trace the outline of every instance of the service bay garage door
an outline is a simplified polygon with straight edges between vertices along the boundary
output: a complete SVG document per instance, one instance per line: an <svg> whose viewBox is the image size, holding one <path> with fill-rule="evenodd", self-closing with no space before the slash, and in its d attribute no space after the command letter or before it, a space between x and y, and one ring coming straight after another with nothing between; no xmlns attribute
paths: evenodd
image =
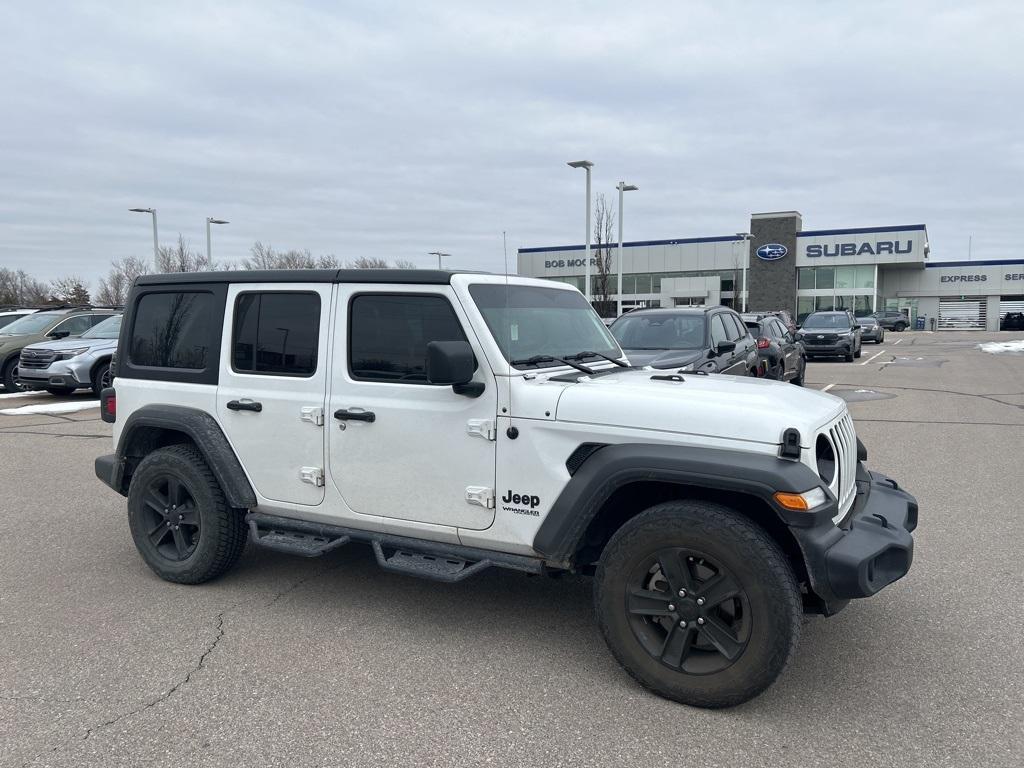
<svg viewBox="0 0 1024 768"><path fill-rule="evenodd" d="M1016 313L1024 313L1024 296L1012 296L1000 300L999 315L1001 321L1006 314L1011 312Z"/></svg>
<svg viewBox="0 0 1024 768"><path fill-rule="evenodd" d="M986 298L979 299L941 299L939 304L938 330L986 330Z"/></svg>

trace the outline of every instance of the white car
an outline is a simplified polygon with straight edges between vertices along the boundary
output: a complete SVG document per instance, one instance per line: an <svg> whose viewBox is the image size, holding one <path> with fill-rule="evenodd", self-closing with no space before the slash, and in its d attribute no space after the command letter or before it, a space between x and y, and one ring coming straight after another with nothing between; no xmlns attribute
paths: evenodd
<svg viewBox="0 0 1024 768"><path fill-rule="evenodd" d="M129 299L118 347L116 382L101 394L101 415L113 425L115 453L96 459L96 476L127 498L129 524L137 549L153 571L168 581L197 585L233 567L247 542L311 557L351 542L369 542L382 568L452 583L492 566L539 574L571 571L593 575L597 620L614 657L643 685L668 698L698 706L723 707L753 698L776 679L795 649L803 612L833 614L853 598L869 596L908 573L918 504L892 480L864 469L865 452L842 399L764 379L632 368L597 314L575 288L542 280L420 270L296 271L155 275L138 278Z"/></svg>
<svg viewBox="0 0 1024 768"><path fill-rule="evenodd" d="M0 309L0 328L2 328L14 321L27 314L31 314L39 310L31 309Z"/></svg>

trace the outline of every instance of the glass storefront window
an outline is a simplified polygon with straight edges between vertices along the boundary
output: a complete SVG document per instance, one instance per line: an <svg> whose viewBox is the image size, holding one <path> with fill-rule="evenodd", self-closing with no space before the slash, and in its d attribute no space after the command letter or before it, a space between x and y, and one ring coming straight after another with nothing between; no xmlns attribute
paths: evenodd
<svg viewBox="0 0 1024 768"><path fill-rule="evenodd" d="M652 279L650 274L635 274L635 293L650 293L651 291Z"/></svg>
<svg viewBox="0 0 1024 768"><path fill-rule="evenodd" d="M874 275L875 267L872 265L860 265L856 267L855 289L874 289Z"/></svg>
<svg viewBox="0 0 1024 768"><path fill-rule="evenodd" d="M832 267L820 267L815 269L816 281L816 289L830 289L834 288L835 277L834 275L835 269Z"/></svg>
<svg viewBox="0 0 1024 768"><path fill-rule="evenodd" d="M798 287L801 289L815 289L815 272L814 268L800 268L798 271Z"/></svg>
<svg viewBox="0 0 1024 768"><path fill-rule="evenodd" d="M849 290L854 287L855 273L855 268L851 266L835 267L835 288L838 290Z"/></svg>
<svg viewBox="0 0 1024 768"><path fill-rule="evenodd" d="M831 311L835 309L836 299L830 296L819 296L815 298L815 311Z"/></svg>
<svg viewBox="0 0 1024 768"><path fill-rule="evenodd" d="M806 317L814 311L815 311L815 304L814 297L804 296L800 296L797 300L797 324L801 325Z"/></svg>
<svg viewBox="0 0 1024 768"><path fill-rule="evenodd" d="M861 317L869 315L872 313L872 296L859 295L854 297L855 300L854 313L856 317Z"/></svg>

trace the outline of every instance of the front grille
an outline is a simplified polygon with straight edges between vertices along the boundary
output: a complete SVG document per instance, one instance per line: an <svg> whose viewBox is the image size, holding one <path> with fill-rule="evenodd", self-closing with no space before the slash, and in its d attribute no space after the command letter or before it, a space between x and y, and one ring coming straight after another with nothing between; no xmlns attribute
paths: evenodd
<svg viewBox="0 0 1024 768"><path fill-rule="evenodd" d="M833 447L835 458L835 472L829 487L839 502L839 518L845 517L854 501L856 490L857 441L852 419L848 412L845 413L825 431Z"/></svg>
<svg viewBox="0 0 1024 768"><path fill-rule="evenodd" d="M44 369L49 367L56 357L56 353L51 351L22 350L19 360L19 367L25 369Z"/></svg>
<svg viewBox="0 0 1024 768"><path fill-rule="evenodd" d="M811 333L809 334L805 334L804 339L805 344L835 344L838 339L838 335L834 333L819 334Z"/></svg>

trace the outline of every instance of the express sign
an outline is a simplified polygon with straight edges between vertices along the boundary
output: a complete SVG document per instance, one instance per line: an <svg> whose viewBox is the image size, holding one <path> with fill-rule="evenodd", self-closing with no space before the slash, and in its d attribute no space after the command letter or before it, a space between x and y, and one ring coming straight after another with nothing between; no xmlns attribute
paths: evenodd
<svg viewBox="0 0 1024 768"><path fill-rule="evenodd" d="M871 255L894 254L911 254L913 247L913 242L910 238L904 241L898 240L868 241L839 243L833 244L810 244L806 246L805 255L809 258Z"/></svg>

